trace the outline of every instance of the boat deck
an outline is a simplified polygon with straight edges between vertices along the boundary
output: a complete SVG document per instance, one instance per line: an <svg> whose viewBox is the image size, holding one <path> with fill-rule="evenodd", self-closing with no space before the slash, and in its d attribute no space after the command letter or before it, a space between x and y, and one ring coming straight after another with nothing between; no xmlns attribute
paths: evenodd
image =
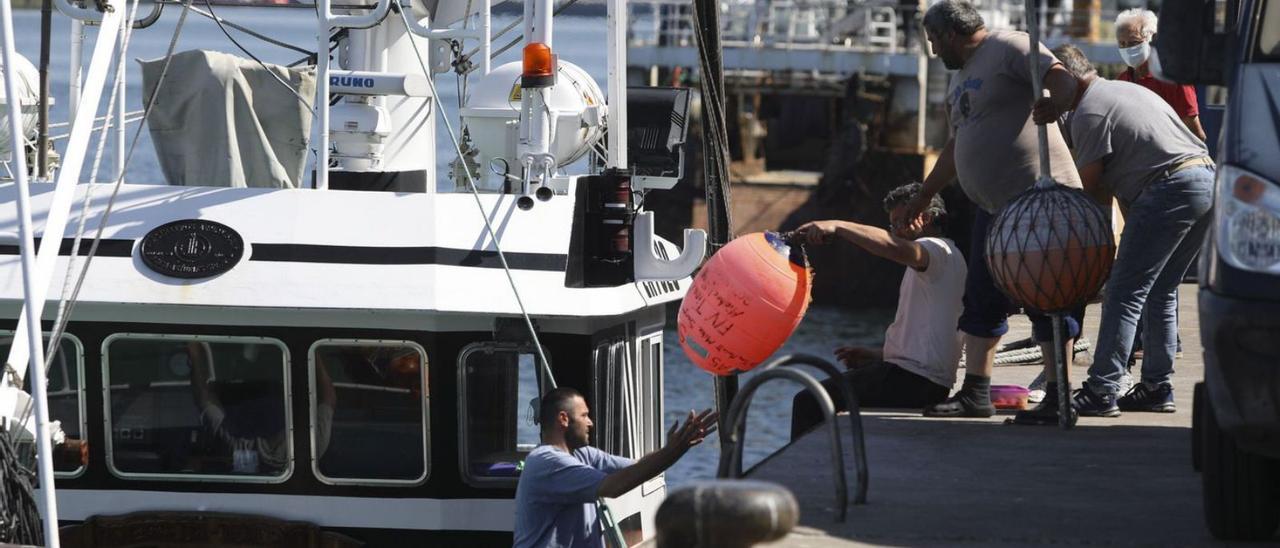
<svg viewBox="0 0 1280 548"><path fill-rule="evenodd" d="M1004 425L1005 414L989 419L927 419L914 410L897 412L873 411L863 413L870 473L868 505L851 507L846 523L836 523L826 432L816 430L754 469L751 477L787 485L801 502L801 527L775 546L814 547L876 545L911 546L997 545L1002 546L1057 544L1184 546L1222 545L1211 538L1201 517L1200 476L1191 469L1191 386L1204 377L1194 284L1181 288L1181 335L1186 356L1176 362L1177 414L1126 413L1120 418L1081 418L1075 430ZM1038 366L996 367L994 384L1026 384L1037 374ZM1085 329L1091 338L1097 334L1099 306L1090 307ZM1019 338L1030 331L1026 319L1018 319L1010 335ZM1071 370L1073 383L1084 379L1085 369L1079 361ZM853 478L851 459L847 456L850 482Z"/></svg>

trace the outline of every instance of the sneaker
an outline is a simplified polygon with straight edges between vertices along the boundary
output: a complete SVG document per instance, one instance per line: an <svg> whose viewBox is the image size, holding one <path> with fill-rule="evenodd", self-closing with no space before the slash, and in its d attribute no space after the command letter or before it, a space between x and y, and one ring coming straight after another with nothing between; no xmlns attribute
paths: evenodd
<svg viewBox="0 0 1280 548"><path fill-rule="evenodd" d="M943 402L926 407L923 411L923 415L927 417L955 418L962 417L969 417L984 418L993 416L996 410L990 399L989 395L984 399L963 388Z"/></svg>
<svg viewBox="0 0 1280 548"><path fill-rule="evenodd" d="M1041 390L1043 396L1041 402L1034 408L1017 412L1012 418L1006 420L1006 424L1038 426L1058 425L1060 415L1056 385L1052 391ZM1072 415L1076 415L1075 408L1069 408ZM1070 421L1074 423L1075 416Z"/></svg>
<svg viewBox="0 0 1280 548"><path fill-rule="evenodd" d="M1172 387L1168 384L1160 384L1155 388L1151 388L1145 383L1140 382L1117 401L1119 409L1125 411L1131 411L1169 413L1176 412L1176 406L1174 401Z"/></svg>
<svg viewBox="0 0 1280 548"><path fill-rule="evenodd" d="M1028 386L1028 403L1037 404L1042 402L1046 396L1045 388L1046 386L1046 381L1043 368L1034 380Z"/></svg>
<svg viewBox="0 0 1280 548"><path fill-rule="evenodd" d="M1126 394L1134 387L1134 379L1131 373L1126 370L1119 380L1118 383L1120 388L1117 393Z"/></svg>
<svg viewBox="0 0 1280 548"><path fill-rule="evenodd" d="M1043 389L1029 389L1028 391L1027 402L1031 404L1037 404L1042 403L1046 396L1046 391Z"/></svg>
<svg viewBox="0 0 1280 548"><path fill-rule="evenodd" d="M1072 406L1081 416L1100 417L1120 417L1121 411L1116 402L1116 396L1112 394L1100 394L1091 389L1086 381L1082 387L1073 393Z"/></svg>

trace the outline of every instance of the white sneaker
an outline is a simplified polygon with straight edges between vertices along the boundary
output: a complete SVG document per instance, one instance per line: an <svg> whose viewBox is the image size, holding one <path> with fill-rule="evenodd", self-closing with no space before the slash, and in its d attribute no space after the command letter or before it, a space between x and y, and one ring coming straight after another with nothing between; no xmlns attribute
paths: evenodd
<svg viewBox="0 0 1280 548"><path fill-rule="evenodd" d="M1027 400L1029 404L1037 404L1041 403L1044 399L1046 394L1045 390L1041 389L1032 389L1028 391L1028 396Z"/></svg>
<svg viewBox="0 0 1280 548"><path fill-rule="evenodd" d="M1121 396L1128 394L1135 384L1133 376L1127 371L1126 371L1119 380L1119 390L1117 394Z"/></svg>
<svg viewBox="0 0 1280 548"><path fill-rule="evenodd" d="M1042 402L1045 396L1046 379L1043 370L1037 375L1037 376L1028 386L1028 403L1035 404Z"/></svg>

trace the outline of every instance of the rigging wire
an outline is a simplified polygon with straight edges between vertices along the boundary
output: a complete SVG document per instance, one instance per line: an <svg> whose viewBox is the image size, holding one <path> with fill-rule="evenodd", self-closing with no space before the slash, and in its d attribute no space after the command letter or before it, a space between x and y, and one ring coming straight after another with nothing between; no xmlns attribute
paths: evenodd
<svg viewBox="0 0 1280 548"><path fill-rule="evenodd" d="M221 17L215 14L211 10L207 12L196 7L191 7L192 12L239 31L270 44L311 56L315 54L313 51L281 41L247 27Z"/></svg>
<svg viewBox="0 0 1280 548"><path fill-rule="evenodd" d="M316 115L312 104L299 94L297 90L293 86L288 83L265 63L236 40L229 32L223 24L223 19L217 16L214 12L213 6L210 0L204 0L204 4L209 9L209 14L218 27L227 38L242 52L251 58L278 83L290 91L293 96L311 113L313 117ZM300 50L309 53L305 50Z"/></svg>
<svg viewBox="0 0 1280 548"><path fill-rule="evenodd" d="M139 0L133 0L132 9L121 22L122 27L119 39L121 53L116 60L116 66L103 124L93 162L89 171L90 181L96 183L108 139L107 129L112 128L112 118L117 103L116 98L123 87L126 62L123 53L129 42L133 28L132 23L136 17ZM83 238L90 206L92 201L94 187L90 184L86 189L75 237L73 241L67 269L58 305L55 323L55 327L64 320L68 309L67 293L72 289L72 276ZM46 348L44 368L47 373L56 358L62 333L56 328L51 334ZM26 424L33 410L32 401L28 400L19 416L18 424ZM15 442L19 428L9 432L11 442ZM124 166L117 166L121 171Z"/></svg>
<svg viewBox="0 0 1280 548"><path fill-rule="evenodd" d="M523 22L523 14L493 36L490 41L495 41L500 38ZM497 50L491 53L490 58L496 58L510 49L523 40L523 36L511 41ZM568 0L553 10L553 15L560 15L564 10L578 2L578 0ZM477 47L461 56L465 60L469 59L477 53L481 48ZM465 72L469 73L474 71L476 68L474 65Z"/></svg>
<svg viewBox="0 0 1280 548"><path fill-rule="evenodd" d="M70 297L66 299L66 306L55 322L50 341L58 341L65 332L66 325L75 306L89 269L104 234L124 179L124 175L137 147L144 126L140 124L134 134L126 154L124 163L118 171L109 199L105 206L94 236ZM178 41L190 10L193 0L183 0L183 9L175 26L156 85L148 97L144 106L143 119L147 118L151 112L159 92L166 80ZM47 360L45 366L47 371L52 362ZM31 410L28 406L27 413Z"/></svg>
<svg viewBox="0 0 1280 548"><path fill-rule="evenodd" d="M138 114L130 113L126 115L125 124L128 125L136 123L144 119ZM49 137L49 141L52 142L64 140L70 138L70 133L66 133ZM94 132L103 131L114 127L111 122L104 123L106 124L96 126L91 130Z"/></svg>
<svg viewBox="0 0 1280 548"><path fill-rule="evenodd" d="M538 358L551 389L557 388L557 384L545 355L536 330L524 304L508 262L499 242L499 239L485 210L476 186L474 178L469 169L464 169L468 186L482 217L487 232L494 246L532 340ZM437 111L443 111L443 106L440 102L434 81L425 62L422 57L416 41L410 40L414 53L431 89L432 99L436 104ZM462 158L462 149L458 138L447 116L441 116L455 151ZM412 34L412 28L403 10L398 10L407 30Z"/></svg>

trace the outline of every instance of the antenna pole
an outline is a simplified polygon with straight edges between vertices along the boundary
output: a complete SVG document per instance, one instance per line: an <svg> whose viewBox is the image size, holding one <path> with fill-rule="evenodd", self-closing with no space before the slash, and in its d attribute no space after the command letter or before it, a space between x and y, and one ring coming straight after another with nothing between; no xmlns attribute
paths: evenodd
<svg viewBox="0 0 1280 548"><path fill-rule="evenodd" d="M627 144L627 79L626 42L628 19L626 0L607 0L607 13L608 35L607 54L608 136L608 167L618 169L626 169L629 164Z"/></svg>

